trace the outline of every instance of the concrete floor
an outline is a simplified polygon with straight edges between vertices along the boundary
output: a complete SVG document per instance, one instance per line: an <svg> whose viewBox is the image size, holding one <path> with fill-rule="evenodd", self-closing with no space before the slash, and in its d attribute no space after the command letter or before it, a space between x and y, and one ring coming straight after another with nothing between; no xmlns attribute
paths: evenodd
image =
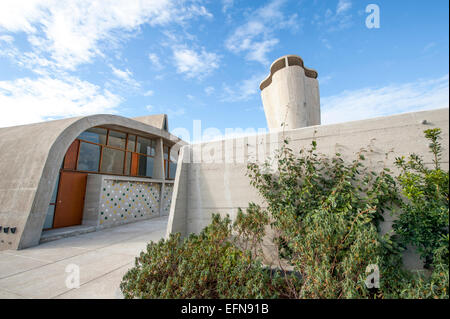
<svg viewBox="0 0 450 319"><path fill-rule="evenodd" d="M0 251L0 299L11 298L110 298L122 298L119 286L122 278L129 268L133 266L135 258L146 246L149 241L157 241L165 235L167 222L167 217L161 217L148 220L75 236L45 243L35 247L22 250L14 250ZM66 267L71 264L78 265L80 270L80 288L66 288L66 280L70 274L66 272Z"/></svg>

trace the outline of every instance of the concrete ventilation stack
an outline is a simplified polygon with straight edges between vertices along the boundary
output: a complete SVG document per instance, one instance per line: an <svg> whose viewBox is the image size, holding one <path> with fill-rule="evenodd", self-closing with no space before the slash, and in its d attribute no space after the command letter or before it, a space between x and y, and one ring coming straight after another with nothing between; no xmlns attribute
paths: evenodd
<svg viewBox="0 0 450 319"><path fill-rule="evenodd" d="M318 74L317 71L305 67L303 61L299 56L293 55L286 55L273 62L270 68L270 75L262 81L260 85L262 100L269 130L293 129L316 125L320 125L320 105L319 86L317 78ZM281 125L285 123L284 127Z"/></svg>

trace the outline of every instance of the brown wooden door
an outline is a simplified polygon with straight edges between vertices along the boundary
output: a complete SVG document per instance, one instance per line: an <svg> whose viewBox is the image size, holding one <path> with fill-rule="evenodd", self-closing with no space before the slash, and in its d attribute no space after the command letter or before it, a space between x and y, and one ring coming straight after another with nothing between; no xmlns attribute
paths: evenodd
<svg viewBox="0 0 450 319"><path fill-rule="evenodd" d="M70 172L62 171L60 177L58 193L53 225L53 228L68 227L68 226L81 225L83 212L85 192L86 189L87 173Z"/></svg>

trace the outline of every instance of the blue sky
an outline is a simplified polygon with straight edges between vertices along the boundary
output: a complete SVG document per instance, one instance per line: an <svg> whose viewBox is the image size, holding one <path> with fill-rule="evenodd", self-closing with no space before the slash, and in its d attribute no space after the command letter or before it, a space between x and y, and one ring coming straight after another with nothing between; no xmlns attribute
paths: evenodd
<svg viewBox="0 0 450 319"><path fill-rule="evenodd" d="M334 123L419 110L448 107L449 87L449 7L448 0L419 1L297 0L242 1L236 0L173 0L124 1L1 0L0 8L0 127L96 113L111 113L131 117L149 114L168 113L170 128L182 127L192 130L192 120L202 120L202 127L231 128L265 128L266 124L258 85L267 74L272 61L285 54L297 54L303 58L306 66L316 69L319 74L322 114L322 123ZM380 7L380 28L366 28L366 6L373 3Z"/></svg>

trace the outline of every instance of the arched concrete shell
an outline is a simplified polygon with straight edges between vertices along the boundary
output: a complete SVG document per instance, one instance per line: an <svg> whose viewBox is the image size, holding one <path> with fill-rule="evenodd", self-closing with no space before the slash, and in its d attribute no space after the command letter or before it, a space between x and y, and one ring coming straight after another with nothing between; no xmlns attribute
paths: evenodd
<svg viewBox="0 0 450 319"><path fill-rule="evenodd" d="M39 243L43 225L52 193L63 159L68 148L75 139L84 131L92 127L99 126L121 127L129 131L151 137L160 137L172 144L187 144L178 138L165 131L138 121L119 116L99 114L91 116L72 118L41 123L4 128L0 128L0 227L16 227L16 233L1 233L0 250L7 249L20 249L36 245Z"/></svg>

